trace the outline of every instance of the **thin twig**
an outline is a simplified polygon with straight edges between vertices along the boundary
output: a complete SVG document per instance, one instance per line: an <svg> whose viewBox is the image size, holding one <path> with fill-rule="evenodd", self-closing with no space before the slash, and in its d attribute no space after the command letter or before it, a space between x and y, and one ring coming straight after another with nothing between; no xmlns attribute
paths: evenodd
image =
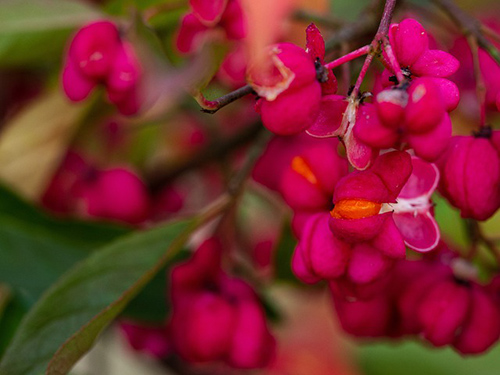
<svg viewBox="0 0 500 375"><path fill-rule="evenodd" d="M333 69L345 63L353 60L361 56L368 54L370 50L370 45L367 45L344 55L339 58L328 63L324 65L326 69Z"/></svg>
<svg viewBox="0 0 500 375"><path fill-rule="evenodd" d="M202 108L201 107L201 111L206 113L213 114L222 108L231 103L249 94L255 93L253 89L250 85L246 85L237 89L214 100L207 100L200 91L195 97L195 98Z"/></svg>
<svg viewBox="0 0 500 375"><path fill-rule="evenodd" d="M431 0L439 7L460 27L463 33L467 36L471 35L475 37L480 47L487 51L490 56L500 65L500 51L484 36L481 22L462 10L453 0Z"/></svg>
<svg viewBox="0 0 500 375"><path fill-rule="evenodd" d="M331 15L326 15L318 13L305 10L297 10L293 15L294 20L309 22L307 23L313 22L316 24L325 26L333 29L337 29L345 25L347 23L343 20L335 17Z"/></svg>
<svg viewBox="0 0 500 375"><path fill-rule="evenodd" d="M359 94L361 85L367 72L370 65L373 60L374 56L380 54L381 50L381 46L387 36L389 28L395 8L396 0L387 0L385 3L384 9L380 23L376 34L370 46L370 52L367 56L357 80L351 94L351 99L355 100Z"/></svg>
<svg viewBox="0 0 500 375"><path fill-rule="evenodd" d="M467 41L471 50L473 60L474 78L475 76L476 93L478 101L480 117L480 126L484 127L486 123L486 88L482 73L481 72L479 57L479 48L477 38L473 35L467 35Z"/></svg>
<svg viewBox="0 0 500 375"><path fill-rule="evenodd" d="M345 42L351 42L360 39L376 30L379 21L383 10L383 1L379 0L373 0L361 13L357 21L346 25L341 28L329 39L325 43L326 50L330 51L340 46Z"/></svg>
<svg viewBox="0 0 500 375"><path fill-rule="evenodd" d="M188 159L183 160L179 163L173 166L158 171L154 171L148 179L149 183L149 187L152 192L158 192L164 186L177 177L187 172L198 168L205 165L210 162L221 159L235 150L251 141L264 129L260 122L257 122L243 129L243 130L231 137L226 139L217 139L213 141L194 155Z"/></svg>

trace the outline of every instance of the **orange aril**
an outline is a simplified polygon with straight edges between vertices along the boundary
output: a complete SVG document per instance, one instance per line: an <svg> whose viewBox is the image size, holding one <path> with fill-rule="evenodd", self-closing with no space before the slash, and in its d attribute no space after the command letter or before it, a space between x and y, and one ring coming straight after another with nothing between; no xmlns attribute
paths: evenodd
<svg viewBox="0 0 500 375"><path fill-rule="evenodd" d="M330 213L332 217L342 219L359 219L368 217L373 216L379 213L382 206L382 204L364 200L350 199L346 199L341 201L336 204L333 209Z"/></svg>
<svg viewBox="0 0 500 375"><path fill-rule="evenodd" d="M303 177L310 183L314 185L318 185L318 181L316 176L305 159L299 156L297 156L292 159L291 168L297 173Z"/></svg>

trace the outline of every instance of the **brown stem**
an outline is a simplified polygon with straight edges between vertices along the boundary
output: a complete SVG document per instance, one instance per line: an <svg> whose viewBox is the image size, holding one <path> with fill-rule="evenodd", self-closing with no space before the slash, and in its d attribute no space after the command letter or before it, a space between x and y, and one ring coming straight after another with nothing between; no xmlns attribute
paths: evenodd
<svg viewBox="0 0 500 375"><path fill-rule="evenodd" d="M467 222L468 233L471 244L471 250L467 256L468 259L472 259L477 253L479 245L483 244L493 256L500 267L500 250L496 245L494 241L484 234L480 226L478 221L470 218Z"/></svg>
<svg viewBox="0 0 500 375"><path fill-rule="evenodd" d="M357 80L353 90L351 94L351 98L356 99L358 96L360 89L362 83L370 65L375 55L379 55L381 52L381 46L384 40L387 36L390 24L392 19L396 4L396 0L386 0L381 20L376 34L371 44L371 50L365 61Z"/></svg>
<svg viewBox="0 0 500 375"><path fill-rule="evenodd" d="M253 89L250 85L246 85L241 87L212 101L205 98L201 92L196 95L195 98L198 102L202 108L201 111L206 113L213 114L217 112L218 110L235 101L251 93L255 93Z"/></svg>
<svg viewBox="0 0 500 375"><path fill-rule="evenodd" d="M226 139L217 139L213 141L193 156L167 169L163 169L159 171L154 171L148 180L150 189L153 193L158 191L164 186L177 177L188 171L201 167L212 161L221 159L235 150L251 141L264 129L260 122L257 122L243 129L243 130L231 137Z"/></svg>
<svg viewBox="0 0 500 375"><path fill-rule="evenodd" d="M500 65L500 53L490 41L484 36L482 24L476 19L465 12L452 0L431 0L439 7L453 20L456 25L458 25L466 36L472 35L477 41L480 47L487 51L494 60Z"/></svg>
<svg viewBox="0 0 500 375"><path fill-rule="evenodd" d="M337 29L345 25L345 21L337 18L330 15L325 16L324 14L316 13L301 9L297 11L293 14L293 18L299 21L312 22L316 24L325 26L333 29Z"/></svg>
<svg viewBox="0 0 500 375"><path fill-rule="evenodd" d="M379 23L378 23L383 12L383 1L379 0L374 0L362 11L357 21L347 24L341 28L329 39L325 43L326 50L329 51L341 46L342 43L355 41L364 37L375 31Z"/></svg>
<svg viewBox="0 0 500 375"><path fill-rule="evenodd" d="M491 28L486 25L482 24L481 26L481 30L483 33L483 34L487 36L493 40L498 43L500 43L500 34Z"/></svg>
<svg viewBox="0 0 500 375"><path fill-rule="evenodd" d="M479 110L480 126L484 127L486 123L486 88L482 73L481 72L479 57L479 49L478 42L476 37L472 35L468 35L467 40L472 53L474 74L476 87L476 95L478 100Z"/></svg>

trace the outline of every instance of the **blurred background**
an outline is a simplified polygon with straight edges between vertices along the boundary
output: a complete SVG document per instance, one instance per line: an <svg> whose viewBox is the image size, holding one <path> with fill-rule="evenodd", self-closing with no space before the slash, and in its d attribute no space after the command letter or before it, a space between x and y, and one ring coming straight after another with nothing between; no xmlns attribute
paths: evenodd
<svg viewBox="0 0 500 375"><path fill-rule="evenodd" d="M68 217L87 220L105 230L77 206L65 213L54 206L49 190L51 182L70 150L86 157L99 171L117 165L126 165L136 171L155 195L147 225L168 219L180 210L185 214L195 212L221 192L231 169L232 156L237 160L237 153L218 158L205 154L217 166L209 165L198 175L183 172L191 167L188 160L206 145L225 139L238 140L256 121L251 100L238 102L212 116L200 113L198 105L188 92L191 87L203 88L205 96L213 98L243 84L240 77L219 77L205 89L221 59L223 47L211 40L193 59L176 53L173 44L180 18L187 11L187 0L0 0L0 179L4 185L0 199L0 223L14 223L21 228L18 237L0 232L0 240L20 249L19 258L0 257L0 282L15 281L20 289L0 284L0 351L4 351L21 318L43 290L77 259L83 247L61 256L60 249L22 226L35 218L34 210L40 209L51 218ZM435 349L416 341L354 340L343 333L335 319L331 300L324 289L300 285L289 272L289 260L295 243L290 233L284 233L272 261L268 250L264 250L257 261L265 265L263 273L275 272L277 278L266 294L280 316L274 328L280 343L279 358L275 368L246 372L273 375L356 375L426 374L431 375L500 374L500 349L498 345L482 356L464 358L449 348ZM144 99L145 110L133 118L120 115L105 99L102 90L80 103L70 102L63 94L60 79L68 44L77 29L88 22L103 18L119 20L140 57L151 96ZM338 24L356 21L369 0L282 0L278 1L255 1L251 44L258 48L277 39L293 41L304 46L304 27L319 14ZM103 334L97 345L71 372L81 375L169 374L167 367L145 354L133 350L117 324ZM456 34L451 23L438 21L443 17L427 0L402 2L397 18L414 13L443 45L450 47ZM444 237L459 248L468 242L458 212L436 196L436 215ZM460 6L479 17L492 18L500 14L499 0L458 0ZM454 132L468 133L473 127L473 111L466 102L454 116ZM250 193L245 196L246 210L241 215L242 220L252 220L252 212L265 212L266 196ZM125 318L154 318L158 308L137 300L125 314ZM498 214L483 225L487 235L500 237L500 218ZM44 269L46 259L35 254L39 247L42 254L50 254L52 263ZM201 369L189 369L185 374L209 374ZM129 231L114 223L116 234ZM160 288L156 295L164 293L164 281L159 279ZM12 192L21 196L27 203L18 203ZM351 68L353 77L359 69L356 61ZM184 199L183 205L177 207L178 192ZM159 307L159 314L165 315L166 307ZM54 231L67 229L53 225ZM168 191L160 195L167 183ZM30 292L16 294L17 289ZM334 30L324 32L332 36Z"/></svg>

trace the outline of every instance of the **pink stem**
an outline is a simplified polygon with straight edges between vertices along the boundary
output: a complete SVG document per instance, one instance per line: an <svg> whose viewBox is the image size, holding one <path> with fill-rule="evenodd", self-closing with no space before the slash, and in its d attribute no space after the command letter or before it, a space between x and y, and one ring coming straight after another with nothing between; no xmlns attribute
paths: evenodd
<svg viewBox="0 0 500 375"><path fill-rule="evenodd" d="M473 61L473 65L476 87L476 94L478 101L479 106L480 124L481 127L484 127L486 123L486 88L483 75L481 71L479 57L479 47L477 39L472 35L468 35L467 40L472 53Z"/></svg>
<svg viewBox="0 0 500 375"><path fill-rule="evenodd" d="M380 50L380 44L387 36L391 21L394 11L396 3L396 0L386 0L384 10L380 24L376 34L370 46L369 54L366 58L361 71L356 82L353 90L351 94L351 98L356 98L359 94L361 85L372 61L374 57L374 53ZM400 70L398 65L399 72Z"/></svg>
<svg viewBox="0 0 500 375"><path fill-rule="evenodd" d="M353 60L361 56L368 54L370 50L370 45L366 45L343 56L335 60L324 65L326 69L333 69L345 63Z"/></svg>
<svg viewBox="0 0 500 375"><path fill-rule="evenodd" d="M383 41L384 51L385 56L387 59L392 68L391 70L395 73L397 79L400 83L404 81L404 76L401 70L400 65L394 53L391 45L387 37L384 37Z"/></svg>
<svg viewBox="0 0 500 375"><path fill-rule="evenodd" d="M361 85L366 75L370 65L373 60L374 56L375 55L369 54L365 60L359 75L356 82L353 90L351 94L351 97L355 98L359 95Z"/></svg>

